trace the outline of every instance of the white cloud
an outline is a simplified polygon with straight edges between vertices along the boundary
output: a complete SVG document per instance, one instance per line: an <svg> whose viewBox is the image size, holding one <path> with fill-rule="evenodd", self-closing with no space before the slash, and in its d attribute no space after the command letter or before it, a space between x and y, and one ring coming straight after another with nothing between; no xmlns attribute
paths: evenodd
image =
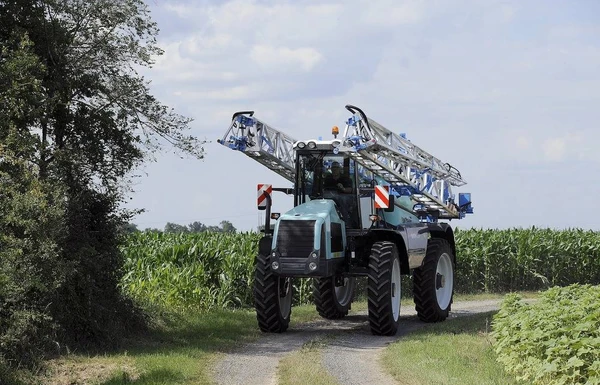
<svg viewBox="0 0 600 385"><path fill-rule="evenodd" d="M357 18L362 19L367 25L380 26L385 26L398 27L399 25L417 23L421 21L427 8L426 3L419 1L407 1L401 2L397 0L379 0L377 1L361 2L361 6L362 12L357 13Z"/></svg>
<svg viewBox="0 0 600 385"><path fill-rule="evenodd" d="M301 0L273 1L186 2L155 7L155 12L164 12L171 26L186 22L186 30L160 36L160 43L166 51L152 71L145 72L161 100L168 100L175 109L196 119L193 132L209 135L212 140L222 136L234 111L253 109L259 118L293 136L329 136L331 125L342 127L349 114L342 106L349 103L363 108L368 115L396 132L406 132L412 141L458 168L470 184L460 191L473 191L478 214L462 223L501 226L512 223L529 224L528 209L505 197L506 189L499 186L518 185L521 191L542 191L557 188L548 175L556 175L556 169L571 170L570 190L589 191L585 185L600 186L600 177L589 176L591 162L598 168L600 153L595 147L600 141L600 75L600 44L596 38L600 23L579 20L572 11L576 5L543 7L536 3L503 0L483 2L471 0L448 1L338 0L319 2ZM254 182L276 181L273 173L242 155L212 144L205 162L186 167L186 171L221 184L225 175L239 174L236 189L219 189L219 201L244 203L251 212L255 199ZM539 213L539 223L566 225L580 219L571 208L554 207L552 214ZM154 208L172 221L191 216L183 198ZM173 162L165 170L155 172L155 188L144 188L140 194L168 194L160 191L161 178L172 178L170 186L178 182L170 173ZM236 215L238 207L221 207L201 214L206 217ZM179 181L193 190L201 181ZM256 216L241 222L247 228L254 226ZM499 218L496 212L511 213Z"/></svg>
<svg viewBox="0 0 600 385"><path fill-rule="evenodd" d="M255 45L251 51L250 56L261 68L272 71L287 71L292 70L299 66L302 71L310 71L316 65L323 60L323 56L318 51L313 48L305 47L294 49L283 47L276 48L268 45Z"/></svg>
<svg viewBox="0 0 600 385"><path fill-rule="evenodd" d="M551 138L544 141L542 147L544 154L546 160L553 161L559 161L563 160L566 153L566 148L567 144L565 138Z"/></svg>
<svg viewBox="0 0 600 385"><path fill-rule="evenodd" d="M597 151L593 151L593 141L586 141L583 134L579 132L574 132L563 136L548 138L544 140L541 146L545 160L554 162L559 161L575 160L592 161L599 157L591 155Z"/></svg>
<svg viewBox="0 0 600 385"><path fill-rule="evenodd" d="M526 137L522 135L520 136L518 136L515 142L517 149L521 150L525 150L529 148L530 147L530 143L527 137Z"/></svg>

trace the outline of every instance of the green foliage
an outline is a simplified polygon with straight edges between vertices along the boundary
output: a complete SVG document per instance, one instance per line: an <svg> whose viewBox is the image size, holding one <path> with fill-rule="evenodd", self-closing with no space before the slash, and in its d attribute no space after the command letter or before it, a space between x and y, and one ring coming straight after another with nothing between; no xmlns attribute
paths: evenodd
<svg viewBox="0 0 600 385"><path fill-rule="evenodd" d="M194 234L184 232L168 233L146 231L129 237L125 247L126 259L124 287L139 300L166 306L186 306L207 309L218 307L252 307L251 285L253 277L253 261L261 234L254 232L234 234L206 231ZM462 293L530 291L545 287L551 282L588 283L600 280L600 264L596 259L600 244L598 233L573 230L560 231L529 229L513 229L502 231L461 230L456 232L458 263L456 274L456 291ZM295 303L307 303L311 301L312 293L311 280L298 278L295 285ZM402 297L412 297L412 283L408 276L402 279ZM357 289L358 299L365 292L364 281L359 279ZM581 247L582 253L576 256L574 247ZM576 268L579 264L587 267L586 271ZM542 274L550 274L550 279L542 279ZM569 258L555 258L558 254ZM542 246L534 245L541 241Z"/></svg>
<svg viewBox="0 0 600 385"><path fill-rule="evenodd" d="M493 312L464 316L453 317L444 322L430 325L413 331L392 343L384 350L381 359L382 366L401 384L422 385L440 384L449 385L511 385L516 383L514 376L505 371L502 364L496 361L496 355L490 342L489 333L489 322L493 316ZM403 381L410 378L409 382ZM406 320L408 325L410 321Z"/></svg>
<svg viewBox="0 0 600 385"><path fill-rule="evenodd" d="M520 296L513 294L507 297L493 321L493 334L498 360L504 364L507 370L517 375L519 379L533 385L600 384L600 286L574 284L564 287L554 287L542 293L539 302L530 305L523 303Z"/></svg>
<svg viewBox="0 0 600 385"><path fill-rule="evenodd" d="M126 272L122 284L126 292L142 303L172 308L204 310L233 307L249 307L253 304L252 288L254 273L254 259L260 237L260 233L239 233L205 232L193 234L180 233L176 234L168 233L145 232L131 235L123 251L126 259L124 268ZM309 280L297 280L295 287L296 291L295 304L309 302L311 294Z"/></svg>
<svg viewBox="0 0 600 385"><path fill-rule="evenodd" d="M60 200L50 186L37 182L25 168L18 176L13 177L0 168L0 178L4 180L0 187L0 266L0 355L11 363L32 361L38 354L40 350L50 345L55 326L47 306L56 289L64 283L65 263L60 260L56 239L60 237L62 221Z"/></svg>
<svg viewBox="0 0 600 385"><path fill-rule="evenodd" d="M119 286L123 272L123 256L119 251L121 225L126 221L119 215L115 214L116 200L112 197L86 188L82 188L77 191L71 191L73 198L68 201L65 217L66 223L66 234L62 242L61 258L69 267L65 273L65 282L56 291L49 306L55 320L61 327L58 338L64 343L72 343L80 346L89 344L93 345L116 346L128 333L144 329L143 317L130 300L122 296Z"/></svg>
<svg viewBox="0 0 600 385"><path fill-rule="evenodd" d="M27 130L23 130L22 125L30 123L38 114L42 97L39 77L43 74L44 68L32 51L32 44L26 35L13 31L8 38L0 42L0 83L1 87L0 102L0 362L12 365L31 362L46 348L51 346L56 328L48 308L49 298L64 281L64 264L59 257L58 241L61 237L63 205L61 199L62 189L51 181L41 181L36 178L36 168L33 162L36 137Z"/></svg>
<svg viewBox="0 0 600 385"><path fill-rule="evenodd" d="M600 283L600 232L588 231L580 229L557 230L534 228L527 229L487 230L455 230L457 256L456 287L458 291L465 293L486 292L532 291L548 288L552 286L564 286L575 283Z"/></svg>
<svg viewBox="0 0 600 385"><path fill-rule="evenodd" d="M45 353L63 351L74 346L115 344L131 329L142 327L142 320L131 302L123 297L118 285L123 275L123 258L118 247L131 215L118 209L124 198L132 170L166 142L174 148L199 158L203 157L202 141L185 134L191 119L178 115L150 94L148 84L137 72L137 68L152 65L155 55L163 53L156 43L157 26L150 18L146 4L142 0L94 1L66 0L1 0L0 5L0 360L12 366L30 364Z"/></svg>

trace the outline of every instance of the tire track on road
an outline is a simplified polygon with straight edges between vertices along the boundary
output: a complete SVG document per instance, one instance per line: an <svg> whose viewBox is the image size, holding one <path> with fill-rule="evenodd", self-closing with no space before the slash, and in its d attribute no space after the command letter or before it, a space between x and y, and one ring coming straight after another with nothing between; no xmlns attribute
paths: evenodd
<svg viewBox="0 0 600 385"><path fill-rule="evenodd" d="M328 320L324 319L292 326L283 334L264 334L256 341L245 345L228 354L215 365L213 372L215 382L220 385L276 385L278 364L285 355L301 349L304 344L312 340L333 336L322 352L322 363L326 370L342 384L396 384L392 377L383 370L379 363L379 356L386 346L413 331L429 325L418 320L414 308L401 308L401 325L397 334L391 337L375 336L370 333L367 312L347 316L340 320ZM485 301L470 301L453 304L450 319L468 315L497 310L500 300L487 300Z"/></svg>
<svg viewBox="0 0 600 385"><path fill-rule="evenodd" d="M362 327L354 332L333 340L323 351L323 365L329 373L337 379L340 384L347 385L376 384L380 385L397 384L393 377L385 372L379 361L380 355L389 344L416 330L421 329L430 325L419 320L414 309L402 307L400 325L397 335L387 337L371 335L367 315L363 316L364 321ZM487 300L483 301L462 302L453 304L449 319L497 310L500 300Z"/></svg>
<svg viewBox="0 0 600 385"><path fill-rule="evenodd" d="M279 334L275 333L263 335L256 341L246 345L226 355L224 359L218 362L214 370L214 378L217 384L222 385L277 385L277 369L279 362L285 355L298 350L309 341L340 333L347 332L362 327L363 321L362 317L349 316L341 320L332 321L324 319L289 327L285 333Z"/></svg>

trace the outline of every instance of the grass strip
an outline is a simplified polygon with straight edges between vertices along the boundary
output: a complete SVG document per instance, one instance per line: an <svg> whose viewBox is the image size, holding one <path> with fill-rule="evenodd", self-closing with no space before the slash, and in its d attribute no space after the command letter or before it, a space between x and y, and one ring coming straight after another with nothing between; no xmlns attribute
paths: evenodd
<svg viewBox="0 0 600 385"><path fill-rule="evenodd" d="M316 385L339 385L339 382L322 366L322 349L327 346L327 338L323 339L317 339L311 340L304 344L301 349L285 356L280 362L278 366L278 376L280 385L303 385L307 384Z"/></svg>
<svg viewBox="0 0 600 385"><path fill-rule="evenodd" d="M490 335L490 325L494 312L489 312L476 315L455 318L414 332L391 344L384 352L381 358L383 367L402 385L506 385L517 384L515 378L505 372L501 364L497 362Z"/></svg>

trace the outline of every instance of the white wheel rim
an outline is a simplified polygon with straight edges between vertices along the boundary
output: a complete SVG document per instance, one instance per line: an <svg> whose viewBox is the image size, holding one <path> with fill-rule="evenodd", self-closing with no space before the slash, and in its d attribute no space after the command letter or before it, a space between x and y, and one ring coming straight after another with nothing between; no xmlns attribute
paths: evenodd
<svg viewBox="0 0 600 385"><path fill-rule="evenodd" d="M445 310L449 305L451 300L453 289L453 273L452 262L448 254L445 253L440 256L437 266L435 283L437 301L440 309Z"/></svg>
<svg viewBox="0 0 600 385"><path fill-rule="evenodd" d="M396 258L393 263L391 280L392 308L394 321L398 321L400 311L401 283L401 277L399 263L398 259Z"/></svg>
<svg viewBox="0 0 600 385"><path fill-rule="evenodd" d="M345 306L351 301L353 292L354 284L354 277L344 277L344 286L335 286L335 295L338 302L341 306Z"/></svg>
<svg viewBox="0 0 600 385"><path fill-rule="evenodd" d="M280 313L283 318L287 318L289 315L291 310L292 296L292 285L291 278L287 278L283 279L278 279L278 301L279 309ZM282 289L281 285L285 285Z"/></svg>

